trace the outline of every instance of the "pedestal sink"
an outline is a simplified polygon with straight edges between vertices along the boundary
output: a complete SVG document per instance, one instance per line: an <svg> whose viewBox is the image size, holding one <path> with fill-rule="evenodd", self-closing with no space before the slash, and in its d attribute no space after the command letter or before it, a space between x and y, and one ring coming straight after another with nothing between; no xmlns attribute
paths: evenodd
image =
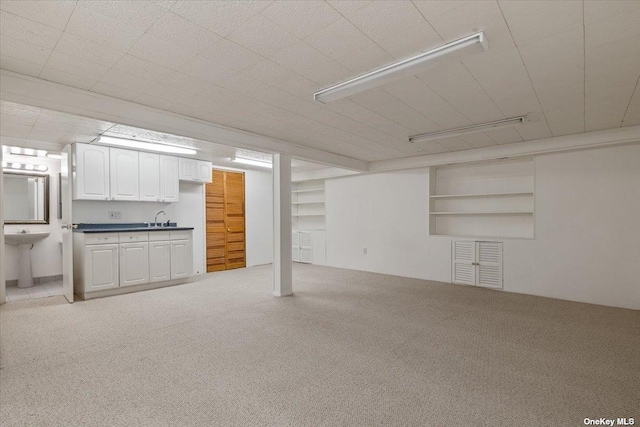
<svg viewBox="0 0 640 427"><path fill-rule="evenodd" d="M33 278L31 266L31 259L30 252L32 245L48 237L51 234L47 232L39 232L35 233L13 233L5 234L5 243L19 247L20 253L19 267L18 288L25 288L33 286Z"/></svg>

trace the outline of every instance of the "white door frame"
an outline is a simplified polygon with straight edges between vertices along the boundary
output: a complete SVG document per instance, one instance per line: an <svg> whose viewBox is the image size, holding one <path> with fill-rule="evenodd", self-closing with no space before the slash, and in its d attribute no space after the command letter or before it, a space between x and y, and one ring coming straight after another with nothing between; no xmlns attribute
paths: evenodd
<svg viewBox="0 0 640 427"><path fill-rule="evenodd" d="M3 190L3 179L0 175L0 304L6 303L6 287L5 274L4 261L5 257L4 248L4 218L3 213L4 209ZM3 159L2 146L0 143L0 163Z"/></svg>
<svg viewBox="0 0 640 427"><path fill-rule="evenodd" d="M61 185L59 189L62 202L62 219L61 223L62 243L62 263L63 285L64 295L70 304L74 301L73 258L73 235L72 212L72 149L71 145L66 145L62 151L61 156Z"/></svg>

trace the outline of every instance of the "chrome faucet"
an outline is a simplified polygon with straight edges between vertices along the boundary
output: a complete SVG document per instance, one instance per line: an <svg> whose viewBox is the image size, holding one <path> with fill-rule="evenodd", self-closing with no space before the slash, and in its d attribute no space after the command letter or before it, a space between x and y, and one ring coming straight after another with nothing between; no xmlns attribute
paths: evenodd
<svg viewBox="0 0 640 427"><path fill-rule="evenodd" d="M159 211L156 215L154 219L154 223L153 226L157 227L158 225L157 221L157 217L161 214L166 215L164 211L160 210L162 211Z"/></svg>

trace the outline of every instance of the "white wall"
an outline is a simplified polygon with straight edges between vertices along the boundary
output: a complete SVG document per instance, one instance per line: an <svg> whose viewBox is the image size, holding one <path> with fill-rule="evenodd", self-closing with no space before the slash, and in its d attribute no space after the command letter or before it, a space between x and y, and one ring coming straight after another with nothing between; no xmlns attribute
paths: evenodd
<svg viewBox="0 0 640 427"><path fill-rule="evenodd" d="M176 203L171 203L108 201L83 201L79 200L73 202L73 223L126 223L153 222L157 212L163 210L167 214L158 216L158 222L175 221L179 226L194 227L193 234L193 268L194 274L202 274L206 271L204 208L204 184L180 182L180 201ZM116 211L121 212L122 218L118 220L109 220L109 211Z"/></svg>
<svg viewBox="0 0 640 427"><path fill-rule="evenodd" d="M246 232L246 257L247 267L252 266L272 263L273 259L273 185L271 172L245 171Z"/></svg>
<svg viewBox="0 0 640 427"><path fill-rule="evenodd" d="M51 233L49 237L34 245L32 252L32 269L34 278L62 275L62 254L60 245L61 239L61 223L57 216L58 208L57 204L58 190L58 174L60 170L60 160L45 158L31 158L23 156L16 156L6 155L4 160L9 162L14 161L22 163L39 164L48 166L49 184L49 224L6 224L4 229L6 233L16 232L25 228L32 232L47 232ZM19 277L17 269L19 257L19 250L11 245L5 245L5 280L15 280ZM4 203L11 203L9 199L5 198Z"/></svg>
<svg viewBox="0 0 640 427"><path fill-rule="evenodd" d="M620 307L640 309L640 144L537 156L535 160L535 240L508 239L504 240L504 290L509 291ZM450 237L428 235L429 170L419 169L333 179L326 182L327 229L327 262L333 266L448 282L451 278ZM366 246L368 255L362 254Z"/></svg>

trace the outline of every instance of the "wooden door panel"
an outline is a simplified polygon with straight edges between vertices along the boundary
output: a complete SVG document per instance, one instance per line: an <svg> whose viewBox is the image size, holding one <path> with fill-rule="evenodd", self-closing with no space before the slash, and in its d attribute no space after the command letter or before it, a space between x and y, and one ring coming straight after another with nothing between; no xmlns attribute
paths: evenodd
<svg viewBox="0 0 640 427"><path fill-rule="evenodd" d="M244 174L240 173L212 170L212 183L206 185L206 225L207 247L207 272L246 267L245 221L245 199Z"/></svg>

